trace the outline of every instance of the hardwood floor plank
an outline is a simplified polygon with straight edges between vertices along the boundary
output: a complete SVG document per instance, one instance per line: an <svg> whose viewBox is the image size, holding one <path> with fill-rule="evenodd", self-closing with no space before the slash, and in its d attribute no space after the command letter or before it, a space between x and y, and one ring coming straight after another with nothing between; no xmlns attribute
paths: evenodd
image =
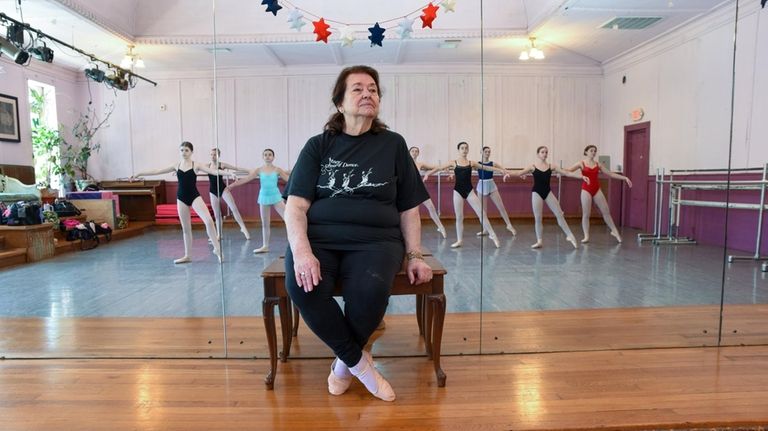
<svg viewBox="0 0 768 431"><path fill-rule="evenodd" d="M264 390L263 374L268 367L267 360L175 359L1 360L0 364L0 413L4 430L204 430L224 429L273 430L420 429L459 430L636 428L641 429L765 426L768 422L768 346L748 347L667 349L510 355L450 356L442 361L450 380L445 388L436 387L430 363L424 358L376 358L377 365L391 382L399 398L392 404L376 400L356 382L344 396L334 397L325 391L329 360L291 360L278 366L280 375L274 391Z"/></svg>

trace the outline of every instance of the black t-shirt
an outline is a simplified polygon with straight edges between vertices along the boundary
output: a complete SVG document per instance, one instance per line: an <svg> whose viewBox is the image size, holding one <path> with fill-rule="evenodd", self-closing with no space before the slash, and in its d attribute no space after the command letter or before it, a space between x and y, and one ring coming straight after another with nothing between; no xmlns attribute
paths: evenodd
<svg viewBox="0 0 768 431"><path fill-rule="evenodd" d="M291 195L302 197L312 202L307 214L308 222L308 237L311 245L332 249L366 249L375 248L377 243L385 242L402 244L403 240L400 228L400 213L417 206L429 198L403 137L391 131L385 130L375 134L369 131L359 136L353 136L342 133L334 135L327 131L310 139L302 150L292 172L284 193L285 198Z"/></svg>

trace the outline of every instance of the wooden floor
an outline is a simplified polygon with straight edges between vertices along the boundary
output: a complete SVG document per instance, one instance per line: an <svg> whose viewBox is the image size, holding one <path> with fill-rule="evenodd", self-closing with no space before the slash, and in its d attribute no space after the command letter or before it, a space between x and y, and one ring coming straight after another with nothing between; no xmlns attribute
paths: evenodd
<svg viewBox="0 0 768 431"><path fill-rule="evenodd" d="M559 352L659 348L718 346L719 306L689 306L685 307L658 307L470 313L448 313L446 319L442 347L443 355ZM30 318L0 317L0 358L88 358L92 357L155 358L268 358L268 350L262 317L228 317L226 321L226 346L224 338L224 321L221 317L199 318L128 318L124 317L76 318ZM768 345L768 304L728 305L725 309L721 346ZM373 353L380 356L412 356L425 354L414 315L386 315L387 330L374 333ZM302 323L291 353L293 357L309 358L330 357L330 351Z"/></svg>
<svg viewBox="0 0 768 431"><path fill-rule="evenodd" d="M329 360L294 359L280 366L275 391L267 391L263 384L263 372L269 366L265 360L224 359L65 359L0 361L0 415L3 431L28 430L346 430L434 429L439 430L612 429L651 429L732 427L751 430L768 425L768 347L701 348L445 357L442 364L449 378L445 388L436 387L431 365L425 358L379 358L376 363L392 384L399 398L392 404L374 399L356 382L344 396L334 397L325 391Z"/></svg>

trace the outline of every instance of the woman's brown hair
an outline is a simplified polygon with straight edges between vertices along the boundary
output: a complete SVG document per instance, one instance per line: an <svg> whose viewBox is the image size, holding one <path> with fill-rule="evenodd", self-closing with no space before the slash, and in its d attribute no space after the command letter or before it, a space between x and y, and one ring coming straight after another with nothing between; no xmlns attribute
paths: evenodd
<svg viewBox="0 0 768 431"><path fill-rule="evenodd" d="M323 129L330 131L334 135L342 133L345 125L344 117L342 113L338 112L338 107L343 101L346 90L346 82L349 75L359 73L369 75L375 82L380 98L382 93L379 81L379 76L377 71L371 67L363 65L359 65L346 68L342 70L337 78L332 94L332 102L337 111L331 115ZM373 121L370 131L376 133L388 128L377 116Z"/></svg>

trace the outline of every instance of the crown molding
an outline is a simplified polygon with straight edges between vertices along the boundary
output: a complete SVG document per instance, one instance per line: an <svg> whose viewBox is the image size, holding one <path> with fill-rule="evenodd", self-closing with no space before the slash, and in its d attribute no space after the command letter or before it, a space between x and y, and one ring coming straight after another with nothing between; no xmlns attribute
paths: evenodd
<svg viewBox="0 0 768 431"><path fill-rule="evenodd" d="M399 74L422 75L453 75L498 76L602 77L602 68L597 65L549 65L485 64L481 72L480 64L452 63L454 64L387 65L375 66L381 75ZM336 76L344 66L331 65L307 67L303 66L296 66L280 67L276 66L220 68L215 71L216 80L251 78L305 76ZM210 69L174 71L170 70L153 72L153 79L157 81L170 81L214 78L214 69Z"/></svg>
<svg viewBox="0 0 768 431"><path fill-rule="evenodd" d="M689 42L726 25L733 25L735 18L735 11L734 2L730 0L722 3L706 14L692 19L642 44L603 62L604 75L611 74L631 67ZM739 21L760 11L760 7L757 1L747 3L741 0L739 8Z"/></svg>
<svg viewBox="0 0 768 431"><path fill-rule="evenodd" d="M316 42L314 33L300 33L258 34L235 34L201 35L140 36L134 39L137 44L148 45L213 45L214 43L222 45L256 44L295 43L312 43ZM490 29L488 30L438 30L415 34L407 40L479 39L481 37L488 39L518 37L527 35L525 29ZM331 38L329 42L338 42L339 38ZM363 32L357 32L361 34L359 39L364 41ZM389 40L398 41L403 40L398 38Z"/></svg>
<svg viewBox="0 0 768 431"><path fill-rule="evenodd" d="M128 29L114 21L107 18L103 15L96 12L91 9L78 0L54 0L59 4L102 28L117 37L128 43L134 43L136 38Z"/></svg>

